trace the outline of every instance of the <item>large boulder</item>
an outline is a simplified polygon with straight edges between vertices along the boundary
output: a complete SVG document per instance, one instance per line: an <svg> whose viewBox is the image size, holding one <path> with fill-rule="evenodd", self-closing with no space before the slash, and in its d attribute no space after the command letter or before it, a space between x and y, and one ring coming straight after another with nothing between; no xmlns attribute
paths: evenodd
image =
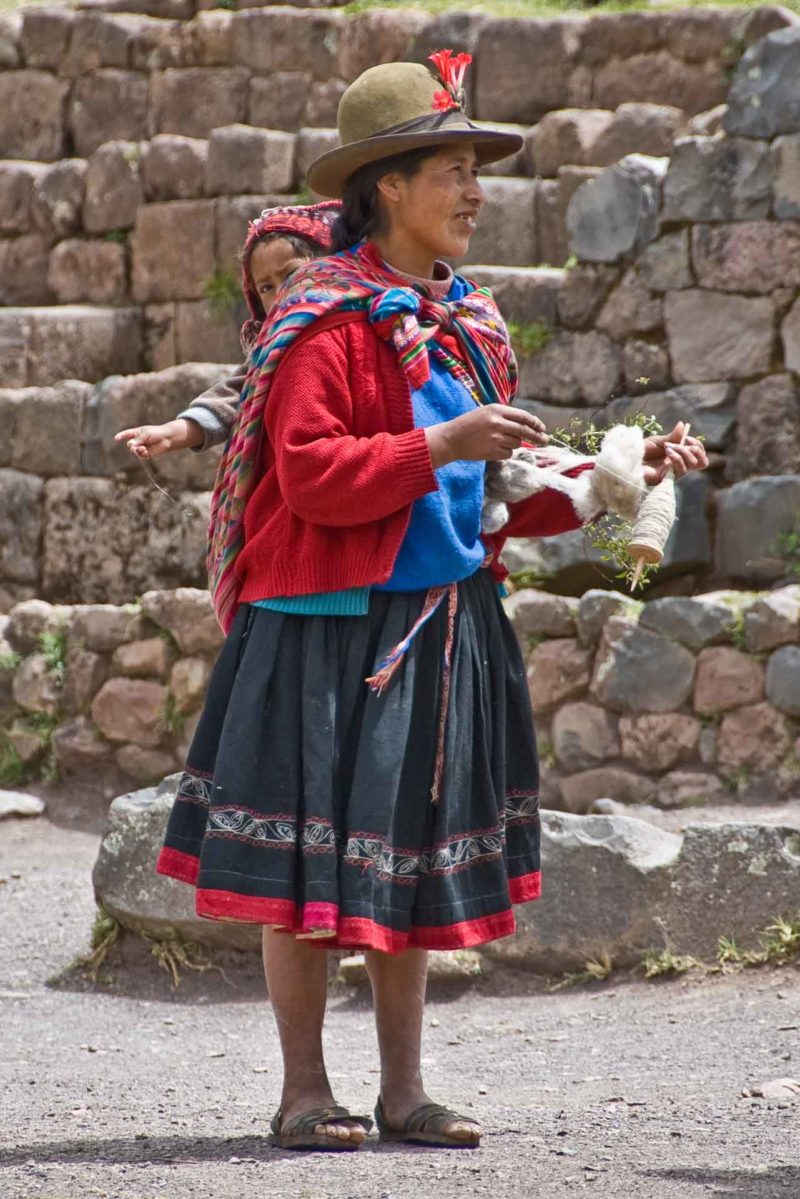
<svg viewBox="0 0 800 1199"><path fill-rule="evenodd" d="M664 943L658 920L668 901L671 869L679 855L682 839L637 820L599 815L580 816L558 812L542 813L543 842L542 850L544 889L540 901L517 909L517 935L483 947L490 956L536 970L555 971L583 968L587 961L609 954L616 965L637 963L646 948Z"/></svg>
<svg viewBox="0 0 800 1199"><path fill-rule="evenodd" d="M681 139L674 148L664 184L664 203L662 216L665 221L697 221L750 220L768 217L771 200L771 187L774 167L768 143L742 138L692 137Z"/></svg>
<svg viewBox="0 0 800 1199"><path fill-rule="evenodd" d="M720 492L718 497L715 556L717 573L724 578L761 581L779 578L788 572L785 556L785 541L793 532L800 503L800 479L792 474L746 480Z"/></svg>
<svg viewBox="0 0 800 1199"><path fill-rule="evenodd" d="M566 217L571 249L579 258L590 262L613 263L626 256L638 254L655 236L658 230L658 215L661 184L667 165L667 159L630 155L578 189L570 201Z"/></svg>
<svg viewBox="0 0 800 1199"><path fill-rule="evenodd" d="M127 929L159 934L173 930L185 938L224 946L257 949L260 945L260 928L202 920L195 915L193 889L188 885L157 875L154 868L178 783L178 776L171 776L155 787L118 797L110 805L107 828L93 872L93 882L98 903Z"/></svg>
<svg viewBox="0 0 800 1199"><path fill-rule="evenodd" d="M728 98L728 109L723 122L725 131L751 138L770 138L776 135L800 131L800 90L796 84L800 75L800 29L795 27L775 31L757 42L746 51L738 64Z"/></svg>
<svg viewBox="0 0 800 1199"><path fill-rule="evenodd" d="M517 907L517 934L481 947L487 956L537 971L557 972L584 968L587 961L608 955L615 966L637 965L644 951L666 947L713 962L720 936L733 936L742 946L757 947L757 936L779 913L794 911L800 886L800 828L738 824L690 824L683 837L622 815L578 815L547 811L542 813L543 896L537 903ZM183 937L209 944L259 950L261 927L201 920L195 914L192 887L157 875L154 870L179 778L172 775L158 785L114 799L92 877L98 902L128 930L161 935L173 930Z"/></svg>
<svg viewBox="0 0 800 1199"><path fill-rule="evenodd" d="M597 657L591 690L601 703L614 709L630 712L668 712L680 707L689 696L694 681L695 659L687 649L664 636L639 627L618 616L614 616L606 623Z"/></svg>

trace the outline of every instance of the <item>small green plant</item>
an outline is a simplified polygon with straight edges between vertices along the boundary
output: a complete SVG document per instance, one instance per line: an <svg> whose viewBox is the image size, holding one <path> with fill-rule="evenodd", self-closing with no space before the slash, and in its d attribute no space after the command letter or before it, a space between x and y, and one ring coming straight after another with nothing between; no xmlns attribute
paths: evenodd
<svg viewBox="0 0 800 1199"><path fill-rule="evenodd" d="M12 788L26 781L27 777L27 770L25 764L12 744L4 738L0 743L0 785Z"/></svg>
<svg viewBox="0 0 800 1199"><path fill-rule="evenodd" d="M766 929L762 937L762 942L766 959L773 964L782 965L800 958L800 913L793 918L777 917Z"/></svg>
<svg viewBox="0 0 800 1199"><path fill-rule="evenodd" d="M206 282L204 288L204 295L218 314L224 316L231 314L235 309L241 298L241 287L233 272L229 270L217 270Z"/></svg>
<svg viewBox="0 0 800 1199"><path fill-rule="evenodd" d="M742 766L731 770L725 778L726 784L731 791L738 791L747 784L750 778L750 772L746 767Z"/></svg>
<svg viewBox="0 0 800 1199"><path fill-rule="evenodd" d="M763 952L743 949L737 944L735 938L721 937L719 940L717 957L718 963L722 966L732 965L738 967L763 963L764 959Z"/></svg>
<svg viewBox="0 0 800 1199"><path fill-rule="evenodd" d="M791 531L779 535L777 542L777 554L786 562L787 574L795 578L800 578L800 522L797 522Z"/></svg>
<svg viewBox="0 0 800 1199"><path fill-rule="evenodd" d="M0 673L11 673L15 671L19 665L22 659L21 655L13 650L5 653L0 654Z"/></svg>
<svg viewBox="0 0 800 1199"><path fill-rule="evenodd" d="M761 948L757 950L748 950L741 948L733 937L721 937L718 943L717 960L721 966L732 966L738 968L768 964L782 966L800 959L800 914L793 917L777 916L759 936Z"/></svg>
<svg viewBox="0 0 800 1199"><path fill-rule="evenodd" d="M102 905L98 905L91 933L90 950L75 961L73 966L92 982L97 982L101 970L106 963L111 952L119 940L121 933L121 927L117 920L106 912Z"/></svg>
<svg viewBox="0 0 800 1199"><path fill-rule="evenodd" d="M116 229L108 232L103 235L103 241L119 244L126 244L127 238L126 230Z"/></svg>
<svg viewBox="0 0 800 1199"><path fill-rule="evenodd" d="M528 651L533 651L547 639L543 634L530 633L526 637L526 643Z"/></svg>
<svg viewBox="0 0 800 1199"><path fill-rule="evenodd" d="M64 683L66 672L67 650L67 635L65 629L55 629L38 634L37 640L40 650L45 658L49 672L61 687Z"/></svg>
<svg viewBox="0 0 800 1199"><path fill-rule="evenodd" d="M219 9L236 10L236 0L216 0L214 7Z"/></svg>
<svg viewBox="0 0 800 1199"><path fill-rule="evenodd" d="M306 205L312 203L317 199L316 195L304 181L297 190L295 195L295 199L298 204Z"/></svg>
<svg viewBox="0 0 800 1199"><path fill-rule="evenodd" d="M179 709L173 696L168 694L161 713L160 724L164 730L174 736L179 736L185 727L186 717Z"/></svg>
<svg viewBox="0 0 800 1199"><path fill-rule="evenodd" d="M613 961L608 953L604 952L599 959L592 959L586 962L583 970L565 973L561 979L548 989L555 991L578 985L585 985L593 982L606 980L611 974L613 970Z"/></svg>
<svg viewBox="0 0 800 1199"><path fill-rule="evenodd" d="M225 976L220 967L213 962L205 949L196 942L185 940L174 930L168 928L164 933L158 936L142 932L143 939L150 944L152 955L160 965L171 977L173 988L177 989L180 983L182 970L201 972L216 968Z"/></svg>
<svg viewBox="0 0 800 1199"><path fill-rule="evenodd" d="M529 322L518 322L510 321L507 326L513 350L517 355L529 357L541 351L549 342L553 335L552 328L544 322L539 321Z"/></svg>
<svg viewBox="0 0 800 1199"><path fill-rule="evenodd" d="M669 948L661 950L647 949L642 957L641 965L644 970L645 978L649 979L674 975L683 974L700 964L691 956L674 954Z"/></svg>
<svg viewBox="0 0 800 1199"><path fill-rule="evenodd" d="M637 565L628 548L628 543L633 530L631 524L616 516L606 516L590 527L587 536L592 546L599 552L600 560L618 568L614 573L614 577L631 585L636 574ZM646 587L657 570L657 564L645 563L640 570L638 584L640 588Z"/></svg>
<svg viewBox="0 0 800 1199"><path fill-rule="evenodd" d="M542 587L553 577L550 573L538 570L534 568L524 568L518 571L514 572L509 575L509 579L516 589L533 588L537 589Z"/></svg>
<svg viewBox="0 0 800 1199"><path fill-rule="evenodd" d="M563 270L568 271L573 270L578 264L578 260L576 254L570 254L563 264Z"/></svg>
<svg viewBox="0 0 800 1199"><path fill-rule="evenodd" d="M537 737L537 745L540 764L547 769L551 769L555 767L557 763L556 755L551 742L544 736Z"/></svg>

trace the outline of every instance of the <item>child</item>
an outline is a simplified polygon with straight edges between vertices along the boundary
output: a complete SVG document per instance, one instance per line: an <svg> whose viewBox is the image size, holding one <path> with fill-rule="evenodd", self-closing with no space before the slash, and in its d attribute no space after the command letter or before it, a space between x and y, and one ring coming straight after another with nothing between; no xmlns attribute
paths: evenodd
<svg viewBox="0 0 800 1199"><path fill-rule="evenodd" d="M248 354L275 299L276 293L291 273L307 261L330 252L332 227L341 207L337 201L327 201L315 205L278 207L264 210L259 218L250 225L241 258L243 292L252 317L241 326L242 349ZM187 448L203 450L224 441L233 423L246 373L244 362L233 376L219 382L198 397L173 420L160 425L147 425L119 431L114 442L126 443L131 453L143 460L152 459L169 452Z"/></svg>

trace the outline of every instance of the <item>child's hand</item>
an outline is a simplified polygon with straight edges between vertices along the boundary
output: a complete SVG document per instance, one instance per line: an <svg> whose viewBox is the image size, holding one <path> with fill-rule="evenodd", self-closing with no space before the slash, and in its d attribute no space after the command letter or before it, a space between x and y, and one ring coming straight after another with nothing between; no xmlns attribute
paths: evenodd
<svg viewBox="0 0 800 1199"><path fill-rule="evenodd" d="M196 421L181 418L158 425L147 425L124 430L115 435L114 442L119 443L126 443L129 450L133 455L142 460L153 459L169 452L202 445L204 438L203 431Z"/></svg>

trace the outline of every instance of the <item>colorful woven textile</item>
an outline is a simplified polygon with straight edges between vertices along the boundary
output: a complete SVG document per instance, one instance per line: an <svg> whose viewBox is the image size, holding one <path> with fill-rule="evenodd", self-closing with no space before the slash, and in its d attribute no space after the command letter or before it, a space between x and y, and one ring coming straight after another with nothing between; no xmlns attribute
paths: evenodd
<svg viewBox="0 0 800 1199"><path fill-rule="evenodd" d="M257 482L265 406L274 374L291 345L316 321L329 314L353 313L371 321L379 336L393 343L411 388L422 386L430 376L428 353L432 353L466 385L476 402L511 402L517 387L517 367L503 320L488 289L479 288L458 301L433 301L409 287L398 286L398 276L382 262L374 246L364 242L353 250L312 262L295 272L278 298L250 356L248 372L235 424L220 462L211 508L207 564L210 588L218 620L227 633L238 603L239 584L234 567L243 543L243 521L246 504ZM427 338L434 327L453 335L463 356L463 363Z"/></svg>

